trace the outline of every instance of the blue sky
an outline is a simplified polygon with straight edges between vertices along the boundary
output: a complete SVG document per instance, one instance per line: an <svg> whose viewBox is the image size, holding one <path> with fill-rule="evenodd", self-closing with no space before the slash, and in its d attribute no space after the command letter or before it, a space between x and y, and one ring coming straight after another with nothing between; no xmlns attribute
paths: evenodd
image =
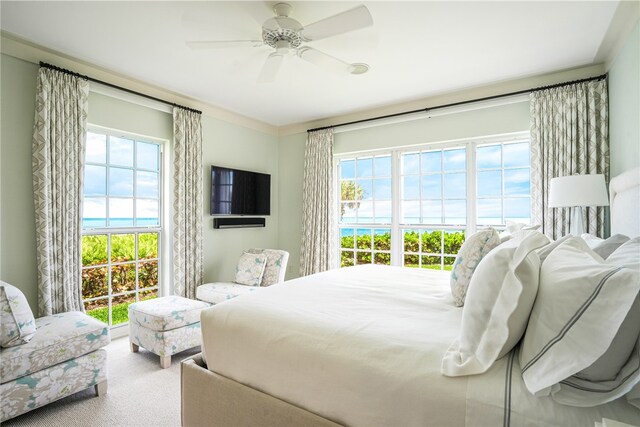
<svg viewBox="0 0 640 427"><path fill-rule="evenodd" d="M466 153L464 148L401 154L401 223L441 224L466 224ZM477 211L479 225L496 225L508 221L528 222L530 215L530 194L529 143L517 143L513 144L479 146L476 152L477 184ZM364 190L364 196L357 209L344 205L345 214L342 219L343 223L367 222L378 223L389 223L391 219L391 156L340 161L341 179L353 180Z"/></svg>
<svg viewBox="0 0 640 427"><path fill-rule="evenodd" d="M110 218L119 219L109 225L128 226L133 224L133 218L146 218L145 225L152 223L157 224L159 216L159 145L111 136L108 143L106 136L89 132L87 136L85 173L84 178L84 195L83 218L93 218L93 221L85 221L85 225L104 226L104 221L94 220L106 218L107 204ZM134 207L134 194L137 199Z"/></svg>

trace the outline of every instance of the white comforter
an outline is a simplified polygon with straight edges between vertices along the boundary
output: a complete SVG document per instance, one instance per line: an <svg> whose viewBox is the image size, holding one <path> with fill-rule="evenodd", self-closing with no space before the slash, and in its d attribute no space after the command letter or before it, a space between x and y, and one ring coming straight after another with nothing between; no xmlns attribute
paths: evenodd
<svg viewBox="0 0 640 427"><path fill-rule="evenodd" d="M330 271L276 285L215 306L202 312L203 352L210 370L279 398L339 423L352 426L427 426L501 425L508 419L515 425L575 425L574 421L600 420L603 415L624 420L632 420L640 414L624 402L615 402L605 407L583 409L559 406L550 399L539 399L527 394L522 383L516 356L512 369L508 369L508 357L503 358L486 374L473 377L452 378L441 376L440 369L442 356L458 334L462 309L454 306L449 287L449 275L445 272L370 265Z"/></svg>

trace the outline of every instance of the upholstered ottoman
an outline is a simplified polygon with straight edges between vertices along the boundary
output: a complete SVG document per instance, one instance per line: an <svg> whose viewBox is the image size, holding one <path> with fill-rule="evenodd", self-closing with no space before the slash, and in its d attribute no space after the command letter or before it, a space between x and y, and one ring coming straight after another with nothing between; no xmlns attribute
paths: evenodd
<svg viewBox="0 0 640 427"><path fill-rule="evenodd" d="M138 352L139 346L160 356L160 363L162 368L168 368L171 364L171 356L183 351L201 345L200 311L212 304L176 296L169 296L140 302L129 305L129 339L132 352Z"/></svg>

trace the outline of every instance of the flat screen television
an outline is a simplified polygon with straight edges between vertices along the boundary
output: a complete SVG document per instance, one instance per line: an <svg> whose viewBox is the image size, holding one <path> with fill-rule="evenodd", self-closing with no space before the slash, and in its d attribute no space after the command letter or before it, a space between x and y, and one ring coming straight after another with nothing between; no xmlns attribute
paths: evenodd
<svg viewBox="0 0 640 427"><path fill-rule="evenodd" d="M266 174L222 167L212 165L211 170L211 215L270 215L270 175Z"/></svg>

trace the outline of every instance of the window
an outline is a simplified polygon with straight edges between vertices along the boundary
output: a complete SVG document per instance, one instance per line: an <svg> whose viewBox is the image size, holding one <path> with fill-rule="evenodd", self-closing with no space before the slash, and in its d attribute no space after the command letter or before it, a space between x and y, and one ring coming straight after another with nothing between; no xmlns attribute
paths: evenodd
<svg viewBox="0 0 640 427"><path fill-rule="evenodd" d="M530 210L530 146L529 141L504 144L490 144L478 146L476 150L477 190L477 225L482 226L496 226L504 225L508 221L524 223L529 224L531 215Z"/></svg>
<svg viewBox="0 0 640 427"><path fill-rule="evenodd" d="M392 181L391 167L392 163L390 154L380 156L368 156L349 159L340 162L340 204L339 209L341 265L345 266L374 263L391 265L391 257Z"/></svg>
<svg viewBox="0 0 640 427"><path fill-rule="evenodd" d="M85 309L88 314L113 326L126 323L128 319L128 305L137 301L158 296L160 274L161 206L161 146L159 142L105 130L92 130L87 133L86 143L82 229L82 290Z"/></svg>
<svg viewBox="0 0 640 427"><path fill-rule="evenodd" d="M401 225L412 227L402 229L403 245L402 266L415 267L435 269L450 269L464 237L466 222L467 191L466 186L466 147L400 153L401 174Z"/></svg>
<svg viewBox="0 0 640 427"><path fill-rule="evenodd" d="M504 228L508 221L530 223L530 165L528 136L521 134L499 139L430 145L418 148L392 150L356 156L339 156L337 163L340 192L339 218L341 266L374 263L409 267L450 270L466 236L482 227Z"/></svg>

